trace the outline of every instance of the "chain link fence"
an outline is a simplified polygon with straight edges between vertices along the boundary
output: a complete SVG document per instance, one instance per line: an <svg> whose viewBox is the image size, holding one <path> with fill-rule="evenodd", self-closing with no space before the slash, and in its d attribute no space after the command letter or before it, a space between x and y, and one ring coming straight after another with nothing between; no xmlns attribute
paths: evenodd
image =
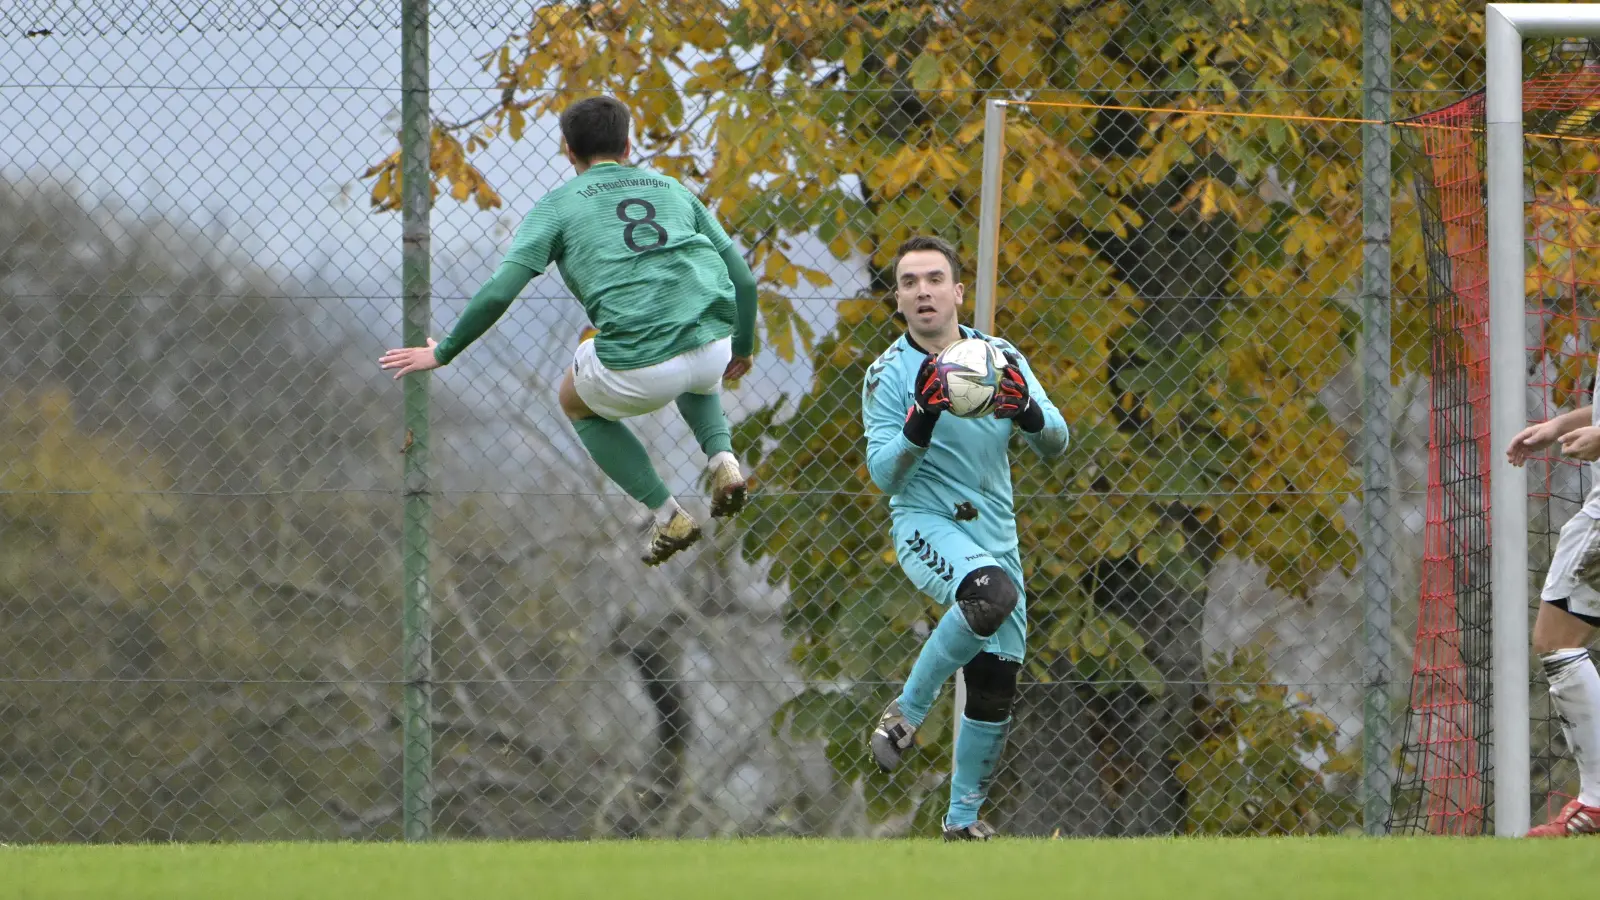
<svg viewBox="0 0 1600 900"><path fill-rule="evenodd" d="M933 833L947 801L952 705L948 689L920 734L924 745L891 779L871 767L866 736L939 614L897 567L885 500L866 479L859 395L867 366L898 334L887 267L905 236L944 235L974 262L985 100L1008 99L995 331L1022 349L1074 432L1070 451L1049 464L1017 451L1013 466L1030 617L1029 658L1005 756L984 817L1011 834L1279 833L1408 828L1421 797L1402 744L1417 627L1428 471L1429 342L1425 253L1411 176L1398 149L1384 194L1364 182L1362 52L1376 26L1393 45L1391 113L1396 119L1457 101L1481 84L1481 16L1444 3L1401 3L1364 23L1360 3L866 0L801 8L758 0L603 4L438 0L431 5L433 334L441 338L497 263L521 215L569 176L554 118L573 98L609 92L633 108L635 157L697 190L744 251L762 286L757 368L723 396L755 488L749 510L658 570L637 561L647 515L595 470L557 406L554 390L587 322L556 273L541 276L488 335L431 379L432 834L532 838ZM402 392L375 364L400 339L399 4L24 1L0 15L0 392L0 842L401 837L402 833ZM1373 312L1363 306L1363 208L1382 195L1392 204L1386 471L1373 473L1361 382ZM701 453L674 414L631 422L689 511L704 518ZM1363 483L1388 485L1387 540L1363 546ZM1362 789L1374 746L1394 791Z"/></svg>

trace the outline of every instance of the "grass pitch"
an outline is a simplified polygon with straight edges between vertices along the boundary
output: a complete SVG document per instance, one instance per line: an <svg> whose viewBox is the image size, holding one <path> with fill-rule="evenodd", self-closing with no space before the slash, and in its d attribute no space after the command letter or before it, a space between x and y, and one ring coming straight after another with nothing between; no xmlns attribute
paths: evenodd
<svg viewBox="0 0 1600 900"><path fill-rule="evenodd" d="M843 900L847 898L1015 898L1234 900L1238 898L1460 900L1572 895L1593 881L1600 839L1545 841L1428 838L1379 840L1352 837L1309 839L1002 840L985 845L951 845L925 840L868 841L776 840L583 843L283 844L94 846L14 846L0 848L0 898L94 898L98 900L204 898L335 898L500 900L513 897L681 900Z"/></svg>

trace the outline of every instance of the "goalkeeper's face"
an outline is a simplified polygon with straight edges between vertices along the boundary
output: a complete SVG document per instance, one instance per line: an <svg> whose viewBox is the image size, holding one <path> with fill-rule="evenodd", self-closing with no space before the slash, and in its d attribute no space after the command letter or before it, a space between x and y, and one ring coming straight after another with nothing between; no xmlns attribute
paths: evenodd
<svg viewBox="0 0 1600 900"><path fill-rule="evenodd" d="M899 260L896 270L897 308L907 322L908 329L918 344L935 353L958 336L957 311L962 302L964 287L953 278L949 260L938 250L920 250L907 253Z"/></svg>

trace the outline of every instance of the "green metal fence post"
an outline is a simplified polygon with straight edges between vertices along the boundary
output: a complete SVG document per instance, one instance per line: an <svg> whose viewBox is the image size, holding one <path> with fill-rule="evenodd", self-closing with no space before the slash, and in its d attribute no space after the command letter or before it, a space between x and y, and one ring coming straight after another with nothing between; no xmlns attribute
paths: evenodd
<svg viewBox="0 0 1600 900"><path fill-rule="evenodd" d="M403 545L404 597L402 663L404 672L403 827L406 840L425 840L431 835L432 707L432 636L429 568L431 501L429 473L429 377L404 378L404 518ZM429 10L428 0L403 0L401 50L402 82L402 238L403 344L418 347L426 341L431 318L430 213Z"/></svg>

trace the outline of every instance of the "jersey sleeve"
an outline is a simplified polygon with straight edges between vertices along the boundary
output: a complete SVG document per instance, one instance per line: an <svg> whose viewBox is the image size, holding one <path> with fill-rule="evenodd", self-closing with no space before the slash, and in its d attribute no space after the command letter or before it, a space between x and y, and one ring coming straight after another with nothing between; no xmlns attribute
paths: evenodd
<svg viewBox="0 0 1600 900"><path fill-rule="evenodd" d="M534 205L516 231L504 261L518 264L530 270L536 275L543 273L551 262L559 260L561 252L561 217L556 204L546 198Z"/></svg>
<svg viewBox="0 0 1600 900"><path fill-rule="evenodd" d="M684 188L692 206L695 231L709 239L715 251L720 254L732 245L732 241L723 228L699 199L691 192Z"/></svg>
<svg viewBox="0 0 1600 900"><path fill-rule="evenodd" d="M867 442L867 462L870 479L884 493L892 496L905 490L924 458L928 448L917 446L904 436L903 427L910 407L903 401L905 394L897 382L895 368L881 360L869 368L863 387L862 402L864 426Z"/></svg>
<svg viewBox="0 0 1600 900"><path fill-rule="evenodd" d="M735 291L736 320L732 344L733 355L737 357L750 357L754 350L755 325L758 313L759 292L755 278L742 256L731 243L720 254Z"/></svg>
<svg viewBox="0 0 1600 900"><path fill-rule="evenodd" d="M533 272L517 263L508 261L503 263L492 276L471 299L456 325L435 347L435 359L442 365L447 365L469 345L484 333L506 312L515 298L533 276Z"/></svg>
<svg viewBox="0 0 1600 900"><path fill-rule="evenodd" d="M1053 458L1066 450L1070 440L1070 430L1063 417L1048 396L1032 370L1026 358L1020 352L1008 346L1017 358L1032 401L1038 406L1043 414L1044 427L1035 433L1022 432L1024 439L1042 458Z"/></svg>

